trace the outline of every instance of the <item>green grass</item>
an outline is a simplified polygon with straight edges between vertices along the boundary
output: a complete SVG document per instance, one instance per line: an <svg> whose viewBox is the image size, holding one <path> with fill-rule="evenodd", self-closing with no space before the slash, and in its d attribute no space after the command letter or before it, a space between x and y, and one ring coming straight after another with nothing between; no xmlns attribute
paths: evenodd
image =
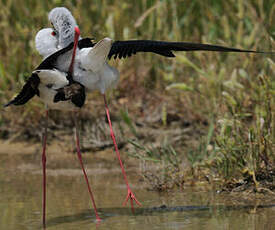
<svg viewBox="0 0 275 230"><path fill-rule="evenodd" d="M200 167L205 167L225 179L238 178L245 172L255 175L264 168L274 167L275 135L274 103L275 87L275 67L274 56L245 54L226 54L197 52L195 53L178 53L176 58L172 60L148 54L136 56L126 61L110 62L121 71L121 82L114 94L115 98L126 97L135 100L137 95L141 97L144 93L153 91L167 102L175 105L179 113L195 118L208 121L208 127L201 126L204 135L199 138L197 145L183 146L177 144L172 152L170 144L154 152L154 157L148 156L150 146L144 146L135 142L136 151L135 155L159 160L155 162L163 162L163 158L157 158L157 154L174 152L181 159L185 157L193 171ZM2 33L0 39L0 103L5 103L19 90L29 73L42 61L34 48L34 37L39 29L50 26L47 20L47 14L54 6L67 6L78 21L83 37L93 37L98 40L107 36L117 40L130 39L151 39L175 41L187 41L211 43L247 49L270 50L274 49L275 27L275 0L229 0L225 1L215 0L180 0L176 1L158 0L121 1L117 0L101 1L102 0L64 1L58 0L44 1L27 0L23 3L13 0L2 0L0 4L0 29ZM21 126L36 123L43 111L43 105L37 100L33 100L22 108L14 108L1 112L1 127L11 123ZM136 116L131 108L132 104L128 102L129 114L121 111L120 115L135 137L140 137L132 124ZM162 126L169 126L167 122L167 109L165 105L161 112Z"/></svg>

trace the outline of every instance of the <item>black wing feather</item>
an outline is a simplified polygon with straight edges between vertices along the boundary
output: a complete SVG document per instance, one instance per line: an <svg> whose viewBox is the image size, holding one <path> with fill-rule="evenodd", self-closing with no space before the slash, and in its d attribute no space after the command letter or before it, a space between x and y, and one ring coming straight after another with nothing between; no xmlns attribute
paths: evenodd
<svg viewBox="0 0 275 230"><path fill-rule="evenodd" d="M48 57L44 60L43 59L42 63L35 69L38 70L53 69L55 67L58 57L63 54L67 52L72 49L73 49L73 43L70 44L66 47L60 50L59 50Z"/></svg>
<svg viewBox="0 0 275 230"><path fill-rule="evenodd" d="M234 48L215 45L197 43L179 42L167 42L163 41L143 40L130 40L126 41L115 41L112 46L108 56L110 60L114 55L114 59L119 58L125 58L130 56L139 52L150 52L158 54L167 57L175 57L172 51L208 51L231 52L236 52L257 53L274 54L274 52L265 52L249 50L246 50Z"/></svg>
<svg viewBox="0 0 275 230"><path fill-rule="evenodd" d="M197 43L179 42L167 42L163 41L143 40L129 40L127 41L115 41L112 45L111 49L108 55L108 59L115 58L113 59L130 57L135 54L139 52L150 52L158 54L167 57L175 57L172 51L208 51L231 52L242 52L253 53L274 54L274 52L266 52L249 50L245 50L215 45ZM39 95L38 87L39 83L39 78L33 74L27 81L18 95L11 101L4 106L8 106L12 104L16 105L20 105L24 104L29 100L35 95ZM73 43L64 48L58 51L51 55L42 62L36 69L51 69L55 67L57 60L59 56L65 53L73 48ZM84 38L78 42L78 46L80 49L84 48L93 47L96 43L92 42L92 39L88 38Z"/></svg>
<svg viewBox="0 0 275 230"><path fill-rule="evenodd" d="M26 103L33 97L36 95L39 95L38 86L40 81L39 77L35 74L32 74L30 78L27 80L19 94L12 100L8 103L3 106L6 107L12 105L22 105Z"/></svg>
<svg viewBox="0 0 275 230"><path fill-rule="evenodd" d="M71 100L73 104L80 108L84 105L86 97L85 91L85 87L82 84L75 82L70 85L64 87L57 90L57 93L54 98L54 102L56 103L60 101L64 101Z"/></svg>
<svg viewBox="0 0 275 230"><path fill-rule="evenodd" d="M92 38L84 38L78 41L78 48L80 49L84 48L88 48L93 47L96 43L93 42L94 39Z"/></svg>
<svg viewBox="0 0 275 230"><path fill-rule="evenodd" d="M74 44L73 42L66 47L60 50L59 50L48 57L43 61L42 62L36 69L36 70L51 69L55 68L56 63L58 58L63 54L64 54L72 49ZM85 48L93 47L96 44L92 42L92 39L88 38L84 38L80 40L79 39L78 46L80 49Z"/></svg>

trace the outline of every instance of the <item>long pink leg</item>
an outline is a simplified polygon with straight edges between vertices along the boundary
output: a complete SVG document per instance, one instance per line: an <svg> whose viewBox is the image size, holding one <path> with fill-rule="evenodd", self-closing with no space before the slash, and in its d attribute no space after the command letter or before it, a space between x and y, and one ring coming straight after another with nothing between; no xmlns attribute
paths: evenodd
<svg viewBox="0 0 275 230"><path fill-rule="evenodd" d="M129 199L130 199L132 211L134 212L133 200L137 205L141 206L141 204L135 197L135 196L130 187L127 179L123 164L121 160L120 154L118 149L115 137L112 127L112 125L109 112L108 106L105 94L103 94L105 106L106 113L109 125L111 138L112 138L116 153L117 157L119 161L120 165L124 178L127 188L128 191L127 196L123 204L125 206Z"/></svg>
<svg viewBox="0 0 275 230"><path fill-rule="evenodd" d="M46 117L44 133L43 138L43 145L42 156L43 174L43 199L42 203L43 209L43 226L45 229L46 225L46 148L47 136L48 118L48 108L46 111Z"/></svg>
<svg viewBox="0 0 275 230"><path fill-rule="evenodd" d="M80 150L79 133L78 123L76 117L76 115L74 115L75 123L75 127L76 127L75 131L76 139L76 146L78 158L84 175L84 177L86 181L89 193L92 203L95 213L97 221L101 221L101 220L97 212L97 210L95 202L90 185L89 184L88 178L83 164L82 157Z"/></svg>

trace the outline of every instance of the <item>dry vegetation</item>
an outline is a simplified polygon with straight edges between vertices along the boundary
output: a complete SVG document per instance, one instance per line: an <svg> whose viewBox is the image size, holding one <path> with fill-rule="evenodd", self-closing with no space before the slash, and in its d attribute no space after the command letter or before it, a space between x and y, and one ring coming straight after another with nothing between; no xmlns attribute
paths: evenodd
<svg viewBox="0 0 275 230"><path fill-rule="evenodd" d="M151 182L154 189L163 190L182 185L191 178L195 181L202 178L212 182L218 178L227 184L228 189L251 182L258 191L263 186L274 190L275 110L275 68L274 55L230 54L196 52L194 53L178 53L175 59L168 59L149 54L139 55L124 61L110 62L121 71L121 79L118 88L110 93L110 101L115 125L123 150L131 156L139 158L144 167L144 176ZM54 7L63 5L69 8L78 21L83 37L89 36L98 39L108 36L116 40L135 39L147 39L202 42L248 49L274 50L275 24L275 0L229 0L225 1L213 0L181 0L175 1L161 0L117 1L119 0L101 1L43 1L27 0L19 4L14 0L3 0L0 4L0 28L2 32L0 39L0 101L3 105L18 91L32 70L42 61L34 47L34 37L38 30L49 25L47 19L47 12ZM2 138L39 140L41 133L43 106L37 98L23 107L10 108L1 111L0 126ZM87 151L110 147L110 139L105 127L103 105L100 95L96 94L89 95L89 99L80 115L82 122L83 146ZM65 126L70 134L72 124L70 116L57 112L51 112L51 136L60 133ZM67 118L61 121L60 116Z"/></svg>

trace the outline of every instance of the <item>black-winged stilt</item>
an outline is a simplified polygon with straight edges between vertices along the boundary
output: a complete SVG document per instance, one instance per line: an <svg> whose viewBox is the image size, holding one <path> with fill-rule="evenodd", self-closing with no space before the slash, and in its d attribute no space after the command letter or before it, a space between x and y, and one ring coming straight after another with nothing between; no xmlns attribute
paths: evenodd
<svg viewBox="0 0 275 230"><path fill-rule="evenodd" d="M45 130L43 138L42 164L43 166L43 224L45 227L46 221L46 151L47 131L48 109L70 110L75 111L82 107L84 105L86 96L85 93L85 87L80 83L75 81L72 76L74 70L74 66L76 50L80 33L78 27L75 27L74 43L69 44L67 47L56 52L53 48L50 44L51 40L49 40L44 44L44 40L40 40L39 36L49 32L50 28L42 30L36 35L36 46L45 56L44 61L33 71L31 76L27 81L20 92L15 98L5 105L5 107L12 105L22 105L29 101L32 97L36 95L40 97L47 107L46 112L46 117ZM92 202L95 211L96 219L100 221L91 189L89 183L87 175L84 168L80 149L78 127L76 117L74 114L76 129L75 136L76 134L76 147L78 156ZM61 59L64 59L64 55L70 60L66 73L55 68L55 64ZM51 52L55 52L52 55Z"/></svg>
<svg viewBox="0 0 275 230"><path fill-rule="evenodd" d="M54 109L71 110L75 108L79 108L83 106L85 101L85 87L80 83L75 81L72 76L75 59L76 49L78 40L74 40L76 41L65 48L58 51L50 55L50 53L47 54L48 57L44 59L40 65L33 71L31 75L26 82L19 94L15 98L5 105L5 107L12 105L20 105L24 104L34 96L36 95L40 97L43 102L50 108ZM59 62L59 59L63 58L63 56L69 57L67 68L67 70L62 71L58 69L55 63ZM76 39L78 39L78 34L79 32L77 28Z"/></svg>

